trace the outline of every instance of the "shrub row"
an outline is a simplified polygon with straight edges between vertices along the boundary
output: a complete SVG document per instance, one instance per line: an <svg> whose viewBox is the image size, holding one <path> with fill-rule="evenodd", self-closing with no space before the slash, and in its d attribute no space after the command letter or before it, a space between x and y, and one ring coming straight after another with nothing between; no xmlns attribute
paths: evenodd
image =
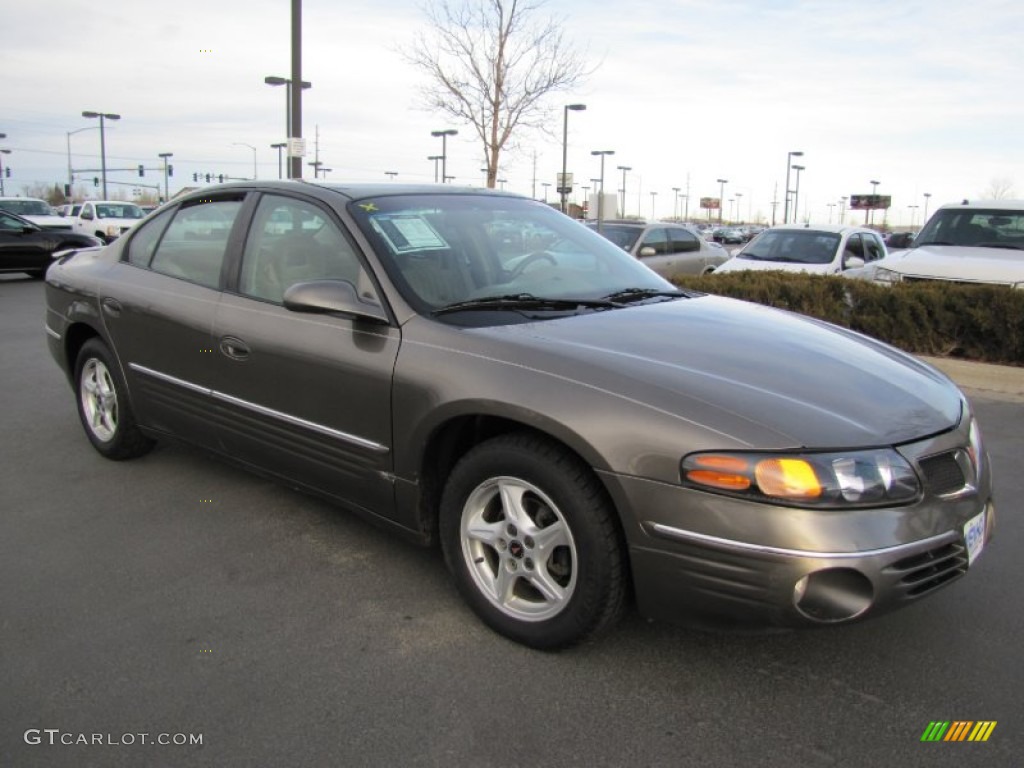
<svg viewBox="0 0 1024 768"><path fill-rule="evenodd" d="M1024 366L1024 291L995 286L930 283L902 283L890 287L839 277L751 271L677 279L679 287L741 299L797 312L865 333L914 354L951 357L1001 364Z"/></svg>

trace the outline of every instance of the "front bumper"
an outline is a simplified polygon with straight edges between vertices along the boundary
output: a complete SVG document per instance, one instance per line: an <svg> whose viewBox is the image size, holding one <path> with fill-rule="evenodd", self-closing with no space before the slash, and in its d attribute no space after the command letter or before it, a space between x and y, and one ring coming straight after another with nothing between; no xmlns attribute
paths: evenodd
<svg viewBox="0 0 1024 768"><path fill-rule="evenodd" d="M970 563L965 527L984 513L983 542L989 542L996 521L987 456L975 476L966 477L962 489L932 488L926 475L922 497L912 505L869 509L827 510L798 509L729 498L668 483L605 472L599 473L621 513L628 546L638 608L645 617L681 623L744 626L808 626L841 623L878 615L918 600L967 574ZM966 431L961 429L899 449L919 467L938 457L960 452L966 444Z"/></svg>

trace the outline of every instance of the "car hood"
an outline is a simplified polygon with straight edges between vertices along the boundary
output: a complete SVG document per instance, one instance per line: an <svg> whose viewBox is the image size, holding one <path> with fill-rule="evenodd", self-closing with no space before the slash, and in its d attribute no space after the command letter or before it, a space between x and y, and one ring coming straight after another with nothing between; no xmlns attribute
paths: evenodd
<svg viewBox="0 0 1024 768"><path fill-rule="evenodd" d="M1013 249L984 248L980 247L926 245L898 253L898 258L884 260L877 263L877 267L891 270L908 277L912 277L1012 285L1019 284L1024 288L1024 251Z"/></svg>
<svg viewBox="0 0 1024 768"><path fill-rule="evenodd" d="M41 228L51 230L72 230L72 223L64 217L53 215L29 215L23 217L34 223Z"/></svg>
<svg viewBox="0 0 1024 768"><path fill-rule="evenodd" d="M811 274L828 274L836 271L834 263L815 264L769 261L741 258L734 254L730 260L718 268L715 272L722 273L740 271L774 271L797 272Z"/></svg>
<svg viewBox="0 0 1024 768"><path fill-rule="evenodd" d="M910 356L867 337L802 316L730 299L708 296L606 311L542 322L475 329L469 333L483 338L488 354L658 411L719 434L721 441L762 448L832 448L892 445L947 431L961 418L962 394L943 374Z"/></svg>

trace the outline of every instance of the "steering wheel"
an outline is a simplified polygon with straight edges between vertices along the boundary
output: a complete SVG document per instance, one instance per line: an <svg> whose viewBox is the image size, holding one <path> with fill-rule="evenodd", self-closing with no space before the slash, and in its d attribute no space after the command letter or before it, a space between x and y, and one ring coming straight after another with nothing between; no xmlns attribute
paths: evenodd
<svg viewBox="0 0 1024 768"><path fill-rule="evenodd" d="M557 265L556 259L549 253L545 251L539 251L530 254L523 258L510 272L508 279L511 280L520 276L529 265L543 259L548 261L553 265Z"/></svg>

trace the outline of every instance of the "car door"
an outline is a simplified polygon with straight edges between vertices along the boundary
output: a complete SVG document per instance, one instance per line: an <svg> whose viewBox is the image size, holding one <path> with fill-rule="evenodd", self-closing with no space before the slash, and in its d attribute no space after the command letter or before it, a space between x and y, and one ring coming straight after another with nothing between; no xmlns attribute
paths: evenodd
<svg viewBox="0 0 1024 768"><path fill-rule="evenodd" d="M25 269L37 269L44 268L48 261L48 250L42 245L40 233L34 229L26 233L26 222L4 211L0 211L0 271L19 271Z"/></svg>
<svg viewBox="0 0 1024 768"><path fill-rule="evenodd" d="M670 275L672 268L672 260L669 253L669 246L670 242L667 230L663 227L648 229L636 247L636 255L646 266L664 276Z"/></svg>
<svg viewBox="0 0 1024 768"><path fill-rule="evenodd" d="M120 262L113 266L98 295L103 321L127 381L139 423L215 449L222 449L217 427L219 404L212 395L215 359L210 337L233 229L225 228L204 237L198 224L214 208L233 224L242 208L246 193L234 191L218 194L163 212L139 228L127 243Z"/></svg>
<svg viewBox="0 0 1024 768"><path fill-rule="evenodd" d="M700 239L693 233L682 227L669 227L667 231L669 236L669 254L668 259L670 272L669 277L673 277L677 275L701 275L707 267L707 250L702 250Z"/></svg>
<svg viewBox="0 0 1024 768"><path fill-rule="evenodd" d="M856 232L849 235L844 245L840 255L840 263L835 271L839 272L850 268L863 266L866 261L862 234ZM856 258L861 259L861 264L849 263L850 258Z"/></svg>
<svg viewBox="0 0 1024 768"><path fill-rule="evenodd" d="M327 314L305 314L284 308L282 294L294 283L315 280L347 280L355 286L361 299L377 304L377 291L347 234L335 215L312 199L264 193L255 207L233 286L216 308L213 332L214 387L226 413L225 446L231 454L274 473L326 493L349 504L387 516L393 515L391 396L391 379L400 340L400 329L384 322Z"/></svg>

